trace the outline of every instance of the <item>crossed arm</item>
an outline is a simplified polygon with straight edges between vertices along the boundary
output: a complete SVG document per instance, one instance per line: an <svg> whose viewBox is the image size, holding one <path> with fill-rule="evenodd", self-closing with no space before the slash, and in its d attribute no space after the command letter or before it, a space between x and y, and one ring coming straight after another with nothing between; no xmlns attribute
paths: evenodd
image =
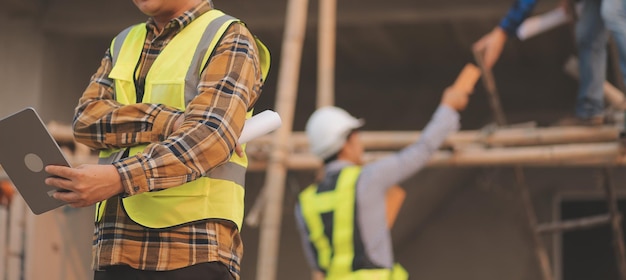
<svg viewBox="0 0 626 280"><path fill-rule="evenodd" d="M71 192L56 192L53 197L67 202L76 207L87 206L120 193L130 195L177 186L205 175L208 171L229 159L243 127L246 113L257 100L261 87L259 62L254 38L243 25L233 24L222 39L208 65L202 73L197 95L188 105L184 112L161 104L140 103L128 105L121 104L115 100L113 83L108 77L111 67L110 56L106 56L80 101L75 114L74 128L76 140L95 149L119 148L143 144L149 144L143 152L109 165L82 165L76 168L56 166L47 166L45 171L63 178L47 178L46 184L69 190Z"/></svg>

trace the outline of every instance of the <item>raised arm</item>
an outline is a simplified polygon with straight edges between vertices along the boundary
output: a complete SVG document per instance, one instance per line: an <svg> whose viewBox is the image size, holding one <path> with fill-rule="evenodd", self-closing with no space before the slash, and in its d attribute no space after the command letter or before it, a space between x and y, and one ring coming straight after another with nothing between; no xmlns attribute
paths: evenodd
<svg viewBox="0 0 626 280"><path fill-rule="evenodd" d="M505 16L496 27L473 44L472 48L475 53L480 53L483 59L482 63L486 69L490 69L497 63L508 37L515 36L517 30L522 23L532 12L538 0L516 0Z"/></svg>
<svg viewBox="0 0 626 280"><path fill-rule="evenodd" d="M377 195L383 195L389 187L400 183L423 168L430 158L434 154L449 135L459 129L459 112L465 109L476 82L480 75L480 70L472 64L468 64L461 73L453 85L444 90L440 104L423 131L421 136L415 143L388 157L365 165L360 177L359 186L363 191Z"/></svg>

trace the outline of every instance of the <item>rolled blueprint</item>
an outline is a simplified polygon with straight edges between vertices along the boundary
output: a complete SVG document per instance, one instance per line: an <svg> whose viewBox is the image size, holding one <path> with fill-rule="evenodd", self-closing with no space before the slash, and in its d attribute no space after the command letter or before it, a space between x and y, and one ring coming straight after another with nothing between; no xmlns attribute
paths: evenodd
<svg viewBox="0 0 626 280"><path fill-rule="evenodd" d="M547 31L560 25L567 23L571 19L563 7L559 7L545 13L527 18L519 27L517 31L517 37L521 40L525 40L529 38L537 35ZM577 4L575 9L579 14L582 7L581 4Z"/></svg>
<svg viewBox="0 0 626 280"><path fill-rule="evenodd" d="M271 132L275 130L281 126L282 122L280 116L275 112L271 110L266 110L259 113L246 120L244 125L243 130L239 138L239 144L243 144L253 139L261 136Z"/></svg>

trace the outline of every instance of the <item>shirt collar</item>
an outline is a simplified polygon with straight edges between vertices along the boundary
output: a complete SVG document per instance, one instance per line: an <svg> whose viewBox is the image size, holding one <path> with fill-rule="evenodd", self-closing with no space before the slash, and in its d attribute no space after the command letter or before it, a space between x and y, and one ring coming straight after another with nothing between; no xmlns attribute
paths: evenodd
<svg viewBox="0 0 626 280"><path fill-rule="evenodd" d="M186 11L180 16L171 20L163 29L170 29L177 28L179 31L190 24L192 21L199 17L203 14L213 9L212 1L203 1L196 6ZM147 28L154 30L156 30L156 24L151 16L146 23Z"/></svg>
<svg viewBox="0 0 626 280"><path fill-rule="evenodd" d="M355 164L348 161L342 160L334 160L336 161L329 162L325 167L325 172L328 174L340 171L342 169L348 166L354 165Z"/></svg>

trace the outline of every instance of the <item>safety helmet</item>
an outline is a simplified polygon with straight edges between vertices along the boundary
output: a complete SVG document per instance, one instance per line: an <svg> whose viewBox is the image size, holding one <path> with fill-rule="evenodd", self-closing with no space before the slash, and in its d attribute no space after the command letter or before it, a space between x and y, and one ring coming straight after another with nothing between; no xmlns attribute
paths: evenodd
<svg viewBox="0 0 626 280"><path fill-rule="evenodd" d="M361 119L358 119L352 116L344 110L340 108L332 106L327 106L318 109L311 115L306 124L306 133L309 143L309 147L312 153L323 159L325 159L339 152L345 143L348 135L351 131L362 126L365 122Z"/></svg>

